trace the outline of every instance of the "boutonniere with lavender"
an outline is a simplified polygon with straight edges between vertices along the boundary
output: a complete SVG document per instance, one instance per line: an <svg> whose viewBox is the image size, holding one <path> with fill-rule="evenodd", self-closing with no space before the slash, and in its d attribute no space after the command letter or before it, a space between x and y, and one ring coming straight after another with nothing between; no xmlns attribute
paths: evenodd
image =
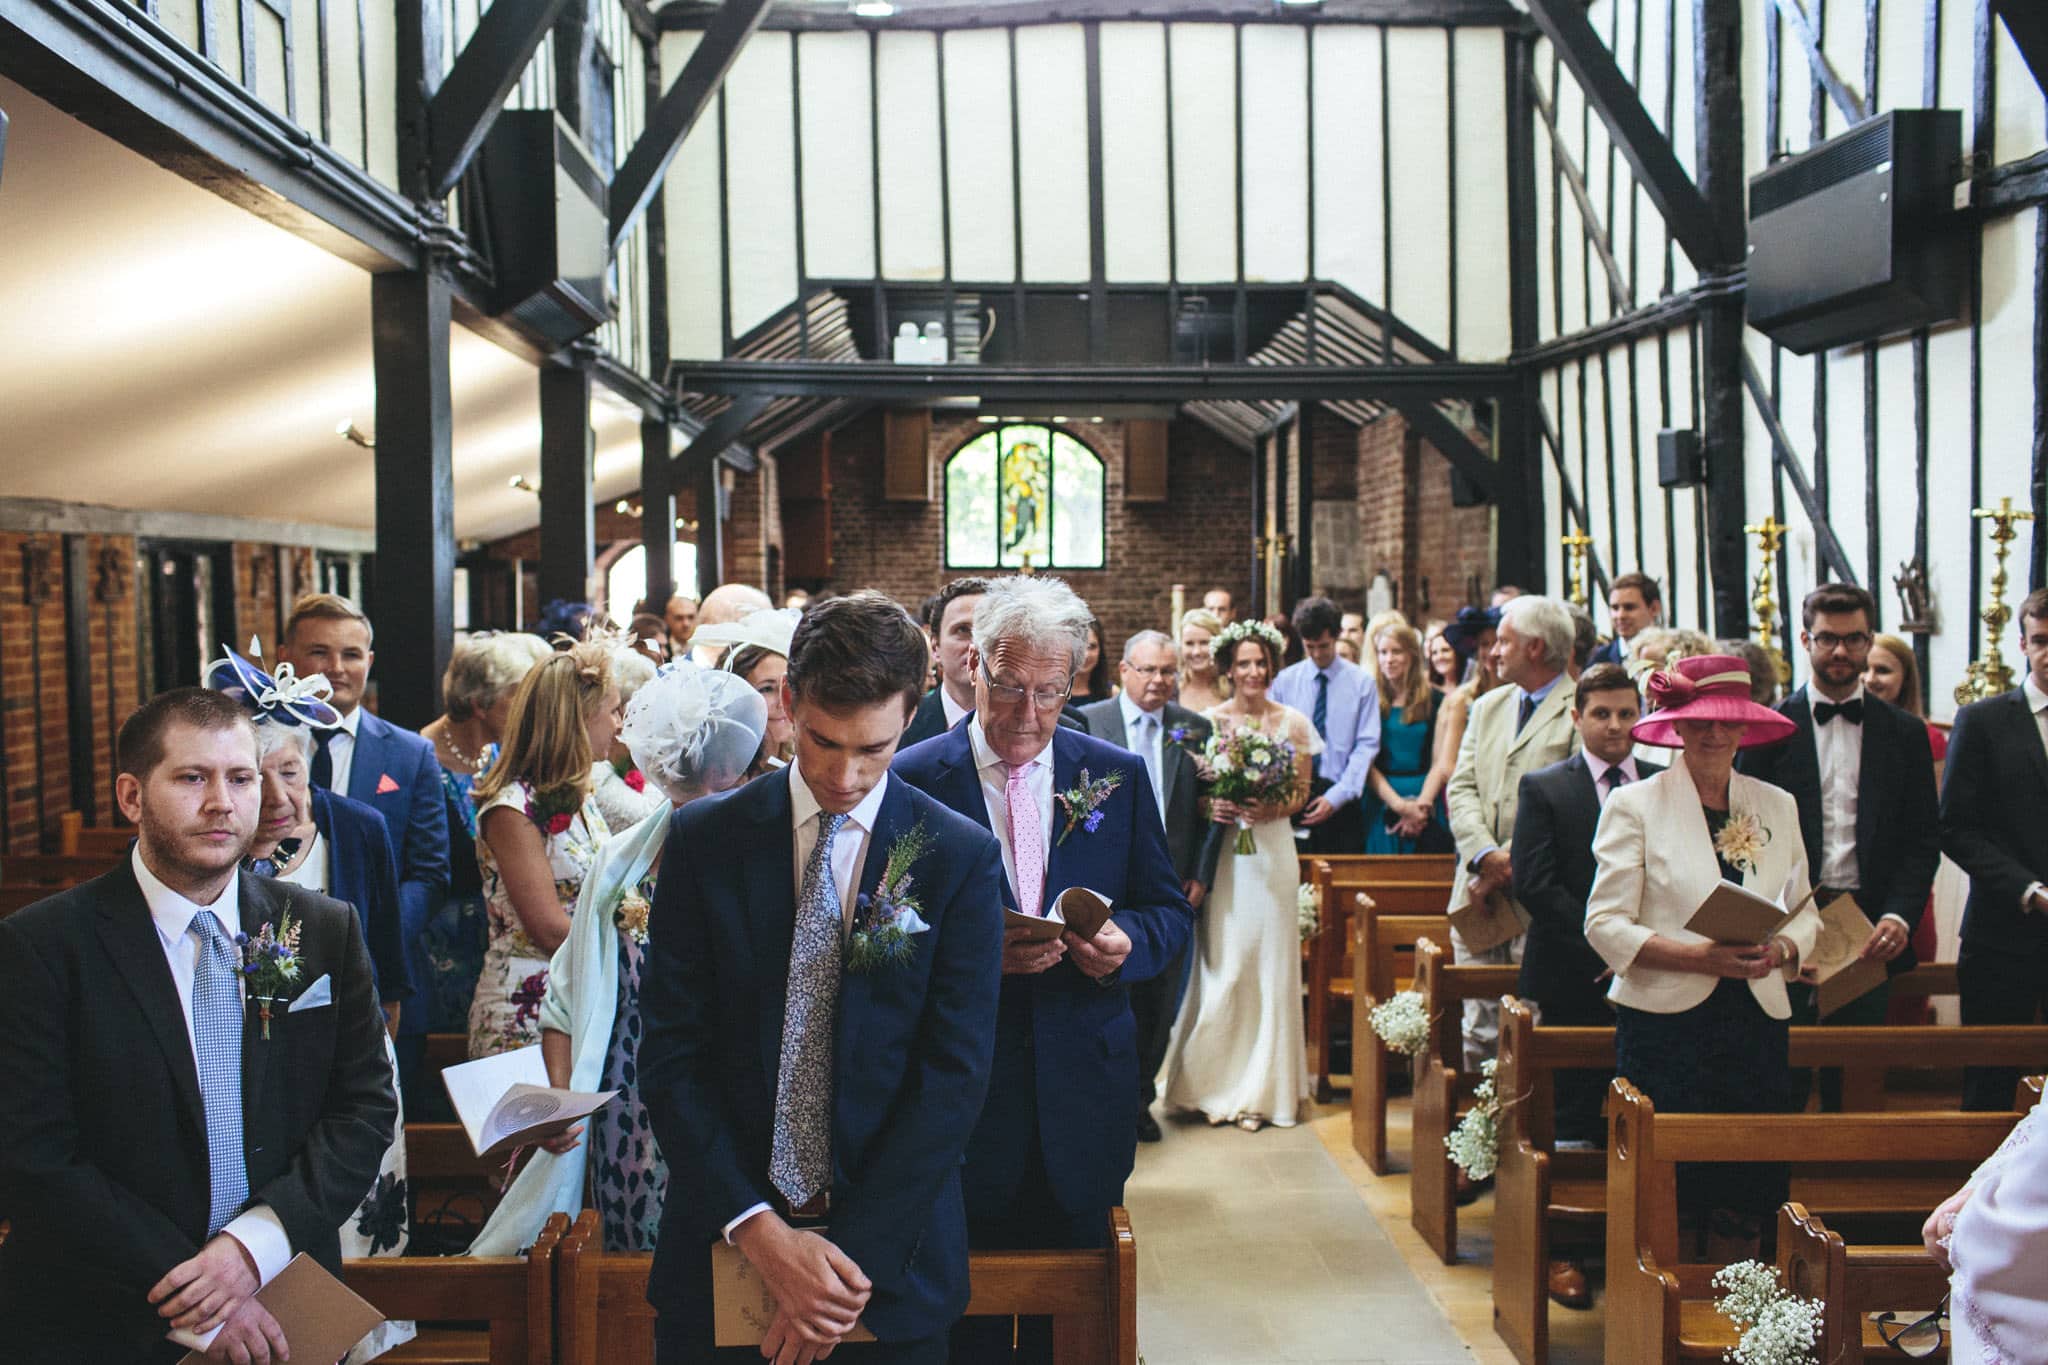
<svg viewBox="0 0 2048 1365"><path fill-rule="evenodd" d="M1091 780L1090 771L1084 767L1079 771L1077 784L1055 797L1066 817L1064 825L1055 843L1060 845L1078 826L1085 833L1094 833L1105 817L1101 808L1124 780L1123 770L1116 770L1099 779Z"/></svg>
<svg viewBox="0 0 2048 1365"><path fill-rule="evenodd" d="M644 947L649 941L648 927L651 910L650 902L635 890L629 890L620 899L613 916L615 926L635 944Z"/></svg>
<svg viewBox="0 0 2048 1365"><path fill-rule="evenodd" d="M1719 858L1746 876L1756 874L1762 853L1772 840L1771 834L1754 812L1734 812L1714 840L1714 849Z"/></svg>
<svg viewBox="0 0 2048 1365"><path fill-rule="evenodd" d="M874 892L857 896L852 932L848 943L846 965L853 973L864 974L908 963L915 952L914 936L927 932L930 926L921 916L921 907L913 894L912 866L934 847L934 840L922 820L889 847L882 876Z"/></svg>
<svg viewBox="0 0 2048 1365"><path fill-rule="evenodd" d="M288 1000L290 989L299 979L302 964L299 952L301 925L290 916L288 899L275 924L263 923L254 937L244 932L235 937L243 958L242 970L249 999L258 1002L263 1040L269 1040L273 1006Z"/></svg>
<svg viewBox="0 0 2048 1365"><path fill-rule="evenodd" d="M535 792L529 797L526 808L527 814L543 833L551 837L565 833L569 830L582 806L582 795L574 784L560 787L544 792Z"/></svg>

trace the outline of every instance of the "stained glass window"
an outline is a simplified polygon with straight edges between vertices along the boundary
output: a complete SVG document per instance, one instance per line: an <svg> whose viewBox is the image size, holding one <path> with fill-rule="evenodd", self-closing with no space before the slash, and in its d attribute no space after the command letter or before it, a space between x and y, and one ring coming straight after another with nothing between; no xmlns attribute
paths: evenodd
<svg viewBox="0 0 2048 1365"><path fill-rule="evenodd" d="M1061 431L1041 425L1001 425L978 436L957 450L946 463L946 560L950 568L1102 568L1104 563L1104 471L1101 459L1079 441Z"/></svg>

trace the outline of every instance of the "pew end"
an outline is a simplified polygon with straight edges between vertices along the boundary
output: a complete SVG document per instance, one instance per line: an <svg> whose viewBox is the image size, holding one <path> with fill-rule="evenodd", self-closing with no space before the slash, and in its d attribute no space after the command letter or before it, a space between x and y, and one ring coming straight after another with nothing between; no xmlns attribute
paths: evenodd
<svg viewBox="0 0 2048 1365"><path fill-rule="evenodd" d="M1876 1311L1892 1311L1907 1321L1940 1305L1948 1290L1948 1275L1921 1246L1852 1246L1799 1203L1790 1201L1779 1210L1776 1266L1787 1290L1800 1297L1822 1301L1822 1328L1816 1351L1824 1365L1860 1365L1867 1355L1890 1359L1899 1354L1886 1346L1870 1315Z"/></svg>
<svg viewBox="0 0 2048 1365"><path fill-rule="evenodd" d="M348 1286L391 1318L416 1322L419 1336L378 1358L393 1365L551 1365L555 1357L554 1320L555 1253L570 1224L565 1214L551 1215L527 1255L515 1257L410 1257L346 1260L343 1277Z"/></svg>

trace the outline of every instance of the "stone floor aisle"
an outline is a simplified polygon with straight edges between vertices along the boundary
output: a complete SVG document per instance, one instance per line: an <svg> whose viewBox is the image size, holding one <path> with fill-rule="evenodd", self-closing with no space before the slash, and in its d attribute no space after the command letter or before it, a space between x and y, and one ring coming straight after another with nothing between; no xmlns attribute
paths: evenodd
<svg viewBox="0 0 2048 1365"><path fill-rule="evenodd" d="M1139 1247L1139 1343L1146 1365L1243 1365L1303 1361L1379 1365L1464 1365L1475 1360L1309 1125L1253 1133L1169 1123L1163 1143L1143 1146L1126 1194Z"/></svg>

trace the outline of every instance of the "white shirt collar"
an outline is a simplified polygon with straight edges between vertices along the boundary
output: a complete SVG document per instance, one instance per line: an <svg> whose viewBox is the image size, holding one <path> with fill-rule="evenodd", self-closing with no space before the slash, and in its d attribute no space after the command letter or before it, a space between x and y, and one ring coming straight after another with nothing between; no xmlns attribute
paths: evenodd
<svg viewBox="0 0 2048 1365"><path fill-rule="evenodd" d="M1809 685L1808 692L1810 706L1827 705L1845 705L1850 702L1862 700L1866 694L1864 685L1859 679L1851 693L1837 703Z"/></svg>
<svg viewBox="0 0 2048 1365"><path fill-rule="evenodd" d="M942 705L942 712L948 729L952 728L974 708L959 705L942 683L939 689Z"/></svg>
<svg viewBox="0 0 2048 1365"><path fill-rule="evenodd" d="M997 755L988 741L977 715L968 725L968 732L978 771L994 765L1005 764L1006 760ZM1050 752L1053 741L1052 736L1048 736L1045 747L1030 761L1045 766L1049 772L1053 766Z"/></svg>
<svg viewBox="0 0 2048 1365"><path fill-rule="evenodd" d="M343 715L338 729L342 732L347 734L352 741L358 737L358 731L362 714L362 708L360 705Z"/></svg>
<svg viewBox="0 0 2048 1365"><path fill-rule="evenodd" d="M1604 780L1608 771L1613 768L1620 768L1629 782L1640 780L1635 757L1632 752L1618 763L1609 763L1583 748L1581 752L1596 787Z"/></svg>
<svg viewBox="0 0 2048 1365"><path fill-rule="evenodd" d="M145 864L138 842L131 852L132 869L159 934L169 943L175 943L184 938L194 917L203 909L211 911L230 940L241 931L239 908L239 873L230 879L226 887L213 904L205 906L197 904L165 885Z"/></svg>
<svg viewBox="0 0 2048 1365"><path fill-rule="evenodd" d="M793 812L793 828L800 828L820 814L822 807L804 780L799 762L789 765L789 781ZM846 816L847 822L869 833L873 832L890 778L885 772L882 781L878 782Z"/></svg>
<svg viewBox="0 0 2048 1365"><path fill-rule="evenodd" d="M2029 709L2037 714L2048 708L2048 691L2043 691L2030 669L2024 677L2022 687Z"/></svg>
<svg viewBox="0 0 2048 1365"><path fill-rule="evenodd" d="M1134 730L1140 717L1145 717L1163 724L1164 703L1155 711L1146 711L1135 703L1130 692L1120 693L1118 698L1127 734Z"/></svg>

